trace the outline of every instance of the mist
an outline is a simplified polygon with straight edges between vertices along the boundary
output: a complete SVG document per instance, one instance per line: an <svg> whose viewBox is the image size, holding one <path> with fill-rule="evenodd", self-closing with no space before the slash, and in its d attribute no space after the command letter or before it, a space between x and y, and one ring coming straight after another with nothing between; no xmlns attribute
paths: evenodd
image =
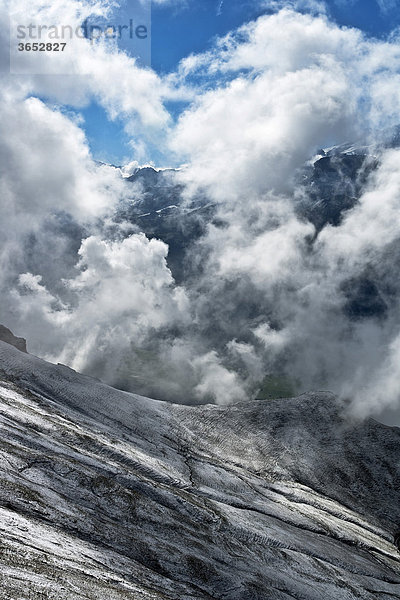
<svg viewBox="0 0 400 600"><path fill-rule="evenodd" d="M41 99L52 81L43 77L7 78L0 96L1 244L0 322L27 338L29 352L67 365L123 389L169 401L190 404L211 402L224 404L272 395L271 382L293 394L312 389L327 389L350 401L353 413L363 417L399 407L400 327L398 267L400 258L400 155L394 131L399 122L400 41L394 36L385 42L367 38L358 30L338 27L322 13L309 16L285 7L219 39L208 53L187 57L175 73L162 77L140 66L116 48L89 46L80 54L81 68L94 74L79 89L67 79L47 104ZM122 118L132 139L132 165L148 156L155 139L170 163L186 165L148 182L93 159L79 114L80 107L95 97L113 118ZM180 208L164 219L164 231L145 226L148 202L164 198ZM187 109L175 121L166 108L171 99L187 102ZM78 19L81 3L69 2L70 19ZM111 86L107 73L118 73L118 86ZM96 11L108 11L108 3L97 2ZM68 10L61 0L53 10ZM326 198L324 184L333 197Z"/></svg>

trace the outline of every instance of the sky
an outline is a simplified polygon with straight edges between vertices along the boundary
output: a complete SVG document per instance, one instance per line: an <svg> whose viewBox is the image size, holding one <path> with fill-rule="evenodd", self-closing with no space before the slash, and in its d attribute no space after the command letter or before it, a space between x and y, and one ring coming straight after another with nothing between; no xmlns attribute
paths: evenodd
<svg viewBox="0 0 400 600"><path fill-rule="evenodd" d="M138 371L145 381L142 393L177 402L222 404L255 397L266 374L278 374L296 382L297 391L328 389L351 402L355 413L362 417L393 409L400 425L400 284L397 277L400 260L400 148L383 145L382 138L400 124L400 39L396 31L396 3L362 3L324 5L314 0L210 4L161 0L153 8L153 35L144 42L142 56L136 61L130 39L122 49L110 38L111 0L12 0L10 13L0 4L0 162L0 322L27 339L31 353L99 378L110 384L136 391ZM321 230L303 212L323 206L303 176L305 166L317 161L316 150L348 141L371 148L356 177L349 184L350 204L338 223L326 222ZM170 259L171 237L185 233L180 211L168 213L172 229L159 239L145 233L123 212L144 207L150 198L140 183L128 184L113 165L125 164L124 175L151 161L158 166L183 165L182 169L166 174L156 199L166 192L165 201L196 209L199 219L197 230L181 248L181 277L177 276ZM62 53L54 42L41 51L24 37L27 20L32 27L53 22L56 29L66 23L79 33L84 22L95 20L103 38L95 43L88 37L72 36ZM380 311L363 311L354 317L350 306L364 297L367 289ZM199 200L212 207L213 219L201 215ZM126 8L113 25L130 23ZM5 32L10 21L12 28L9 39Z"/></svg>
<svg viewBox="0 0 400 600"><path fill-rule="evenodd" d="M188 0L180 2L152 2L151 27L151 68L161 75L174 71L181 60L191 54L205 52L212 46L216 38L220 37L263 14L273 12L277 8L271 3L261 3L254 0ZM396 0L327 0L324 5L331 20L341 25L358 28L369 36L381 39L391 35L400 25L400 3ZM88 137L93 154L99 160L116 164L123 164L135 158L132 154L129 144L129 139L120 120L110 120L104 110L95 101L81 111L85 121L84 127ZM165 158L154 147L147 161L164 166ZM175 119L179 116L187 104L174 102L168 107ZM315 12L315 7L311 3L301 2L296 4L302 12ZM121 13L124 19L129 12L129 0L123 10L116 12L116 20ZM124 48L128 53L132 50L127 43ZM136 5L131 5L132 11L136 11ZM178 166L174 163L170 166Z"/></svg>
<svg viewBox="0 0 400 600"><path fill-rule="evenodd" d="M244 23L273 10L254 1L226 0L222 2L218 0L190 0L183 5L176 7L153 4L152 17L152 66L157 72L170 71L174 69L179 61L190 53L198 53L207 49L215 36L222 36ZM356 27L371 35L380 37L388 34L396 27L400 25L400 7L397 1L379 3L375 0L328 0L326 3L327 11L337 23L351 27ZM307 11L307 4L301 9Z"/></svg>

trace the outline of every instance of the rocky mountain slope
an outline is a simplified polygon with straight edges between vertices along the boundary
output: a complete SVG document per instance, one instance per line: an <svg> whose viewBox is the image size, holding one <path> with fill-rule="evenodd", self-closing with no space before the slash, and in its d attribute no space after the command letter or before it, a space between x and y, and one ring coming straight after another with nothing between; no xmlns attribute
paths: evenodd
<svg viewBox="0 0 400 600"><path fill-rule="evenodd" d="M1 434L0 539L1 599L207 600L400 599L400 556L393 539L400 524L400 431L370 420L360 423L350 421L331 393L309 393L297 398L224 406L177 406L118 391L60 365L51 365L0 341L0 372Z"/></svg>
<svg viewBox="0 0 400 600"><path fill-rule="evenodd" d="M0 324L0 341L3 341L13 346L19 350L26 353L27 349L26 340L23 338L16 337L8 328Z"/></svg>

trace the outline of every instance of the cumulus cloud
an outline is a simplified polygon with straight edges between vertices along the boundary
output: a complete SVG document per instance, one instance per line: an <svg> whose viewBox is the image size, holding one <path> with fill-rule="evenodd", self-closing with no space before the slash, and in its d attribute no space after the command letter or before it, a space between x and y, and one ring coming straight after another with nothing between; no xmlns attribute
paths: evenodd
<svg viewBox="0 0 400 600"><path fill-rule="evenodd" d="M19 313L21 326L40 338L40 331L45 332L51 338L43 341L43 350L48 358L56 358L79 370L90 368L91 363L101 366L106 379L118 381L118 370L124 366L117 363L125 353L127 365L135 347L140 348L149 332L159 331L162 327L171 327L188 319L188 305L184 290L173 286L173 279L166 264L167 246L159 240L149 240L142 234L134 234L120 241L109 242L92 235L83 241L78 253L79 257L75 277L63 281L63 285L71 292L71 300L67 304L47 290L40 277L27 273L20 275L18 289L13 291L14 310Z"/></svg>
<svg viewBox="0 0 400 600"><path fill-rule="evenodd" d="M114 170L93 162L84 134L77 121L62 113L47 106L39 99L31 96L27 98L6 86L0 94L0 130L1 134L0 151L1 162L0 173L1 212L0 233L2 241L0 250L1 286L4 291L15 285L19 274L34 263L54 285L59 286L58 280L67 274L77 260L76 252L79 246L83 223L95 223L100 216L104 218L111 213L124 192L121 182ZM3 310L5 314L13 311L12 305L4 299ZM45 255L51 251L52 261Z"/></svg>
<svg viewBox="0 0 400 600"><path fill-rule="evenodd" d="M353 399L355 412L364 415L400 401L396 386L400 331L398 289L394 274L400 256L398 202L400 196L399 149L382 150L382 131L398 122L400 57L398 40L372 41L356 30L337 27L319 10L310 15L286 8L262 17L219 40L209 52L185 58L176 73L164 80L114 47L84 44L74 66L81 74L90 73L78 91L68 80L57 87L45 77L28 77L23 82L9 79L0 94L0 150L2 175L1 320L28 338L33 352L100 377L112 384L162 398L183 402L229 402L257 396L267 374L292 380L299 390L324 386ZM214 213L180 256L182 275L178 285L171 271L166 242L148 238L119 213L118 207L135 205L147 199L140 185L128 185L118 170L93 162L79 118L59 106L65 102L76 107L93 97L115 118L120 117L141 149L156 138L188 165L176 174L176 194L183 193L188 202L206 198ZM319 148L358 139L370 147L370 158L360 170L357 195L341 221L318 227L298 209L304 201L320 206L327 200L305 186L303 168ZM83 10L109 11L108 3L59 2L46 9L79 22ZM372 287L382 312L353 317L352 307L366 285ZM174 127L163 102L173 97L191 102ZM130 176L139 166L137 154L122 173ZM37 98L51 87L55 106Z"/></svg>
<svg viewBox="0 0 400 600"><path fill-rule="evenodd" d="M47 214L52 210L68 212L83 219L102 214L112 205L113 195L118 188L118 179L111 169L97 165L92 161L84 134L78 123L58 110L52 110L36 97L29 97L25 99L8 98L6 91L2 96L2 108L0 120L1 136L1 165L2 177L1 182L4 207L10 216L14 215L17 220L14 230L19 230L23 225L24 216L30 227L35 217ZM16 130L27 134L15 136ZM9 225L6 218L3 223Z"/></svg>
<svg viewBox="0 0 400 600"><path fill-rule="evenodd" d="M399 66L398 42L371 42L355 29L343 29L331 24L325 15L312 16L285 9L276 14L262 17L221 40L215 49L203 55L190 57L181 64L181 74L186 77L198 75L214 78L218 84L201 95L181 117L172 140L172 148L190 162L181 178L193 190L202 189L219 204L218 214L224 226L210 226L200 244L206 265L200 287L204 298L197 303L201 315L208 315L225 341L236 338L252 348L254 370L247 366L246 384L251 388L260 360L267 372L284 372L304 388L327 387L354 399L356 410L380 410L386 404L397 403L400 397L386 373L395 360L383 357L393 345L393 329L398 331L397 304L394 299L385 320L349 318L346 312L348 290L361 284L369 269L379 278L394 270L387 253L398 241L398 151L375 151L381 165L370 179L358 202L339 226L327 226L317 238L313 224L298 218L295 199L299 195L297 171L319 147L362 137L369 145L380 138L382 131L397 123L399 108L397 85ZM362 379L364 395L357 393ZM224 298L223 307L219 306L218 297ZM382 391L376 395L372 383Z"/></svg>
<svg viewBox="0 0 400 600"><path fill-rule="evenodd" d="M85 1L77 0L70 1L60 0L47 4L40 0L31 2L27 13L26 0L17 0L10 5L12 45L11 60L12 73L23 73L23 93L49 98L55 102L79 108L94 100L104 108L110 119L121 118L132 141L132 147L137 147L137 152L156 139L160 142L160 132L167 132L170 119L169 113L164 106L164 101L169 95L169 87L149 68L143 68L135 56L130 56L119 47L117 41L111 38L95 41L84 38L81 27L85 21L88 27L100 19L111 19L118 6L108 0ZM28 24L35 26L34 37L39 37L38 26L53 27L59 32L66 31L63 35L66 41L65 51L59 53L43 52L18 52L16 42L17 28L22 25L26 28ZM10 44L9 40L4 39L4 53ZM7 26L8 16L5 12L3 21ZM144 48L142 53L145 59L147 55ZM142 44L150 45L150 39ZM142 18L146 21L146 15L145 11ZM29 43L36 40L28 38Z"/></svg>
<svg viewBox="0 0 400 600"><path fill-rule="evenodd" d="M266 189L283 190L294 172L313 152L317 140L326 145L337 140L356 139L372 127L376 131L396 123L399 101L397 81L399 66L398 43L374 43L367 40L356 29L343 29L333 25L324 16L314 17L285 9L273 15L262 17L221 40L216 49L203 55L190 57L182 62L181 71L185 77L200 72L228 81L203 94L181 118L173 137L172 148L193 165L189 175L212 189L215 196L220 188L223 199L233 190L233 194L259 193Z"/></svg>

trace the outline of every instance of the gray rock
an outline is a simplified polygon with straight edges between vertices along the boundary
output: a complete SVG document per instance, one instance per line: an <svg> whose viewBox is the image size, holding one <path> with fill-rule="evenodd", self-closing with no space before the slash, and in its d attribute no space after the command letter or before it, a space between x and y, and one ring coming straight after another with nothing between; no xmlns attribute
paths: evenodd
<svg viewBox="0 0 400 600"><path fill-rule="evenodd" d="M110 600L351 600L400 599L400 556L396 546L400 521L400 430L369 420L354 423L332 394L324 392L308 393L297 398L250 402L226 406L179 406L121 392L60 365L52 365L0 342L0 545L1 599Z"/></svg>
<svg viewBox="0 0 400 600"><path fill-rule="evenodd" d="M0 324L0 341L2 341L13 346L22 352L27 353L27 349L26 340L23 338L17 337L6 327Z"/></svg>

